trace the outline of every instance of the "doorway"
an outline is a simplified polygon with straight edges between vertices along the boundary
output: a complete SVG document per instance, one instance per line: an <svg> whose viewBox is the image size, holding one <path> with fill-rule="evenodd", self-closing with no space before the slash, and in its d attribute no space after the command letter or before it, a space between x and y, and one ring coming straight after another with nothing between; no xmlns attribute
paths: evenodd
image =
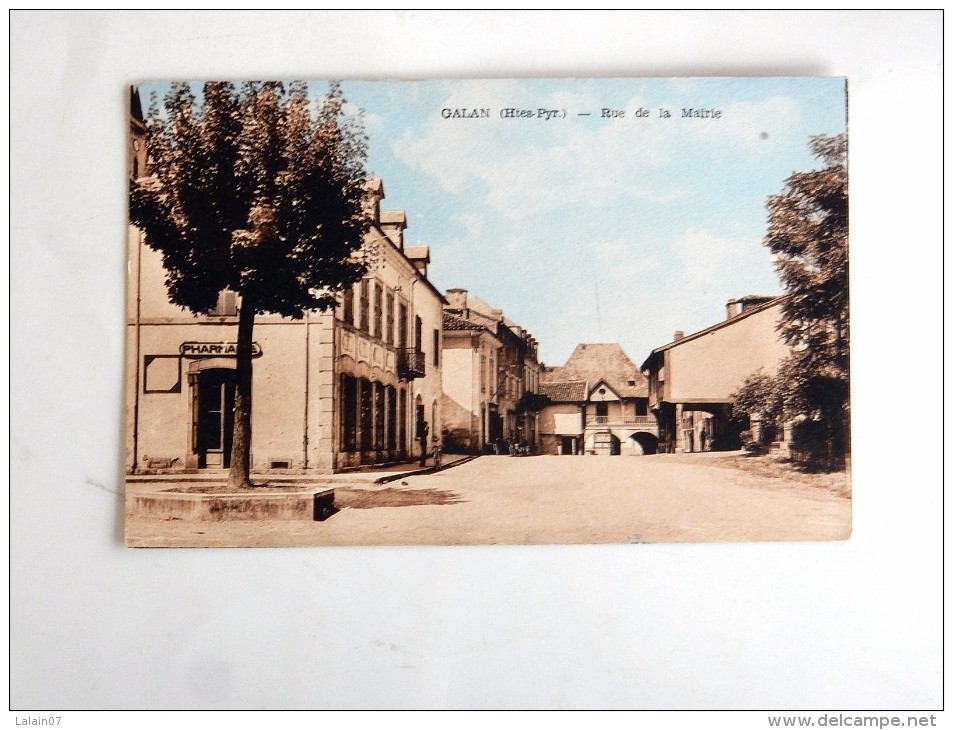
<svg viewBox="0 0 953 730"><path fill-rule="evenodd" d="M593 445L594 453L598 455L618 455L621 453L620 444L620 439L610 432L601 432L594 435Z"/></svg>
<svg viewBox="0 0 953 730"><path fill-rule="evenodd" d="M233 437L235 398L235 369L212 368L199 371L193 403L194 421L193 427L194 447L197 456L199 468L229 468Z"/></svg>

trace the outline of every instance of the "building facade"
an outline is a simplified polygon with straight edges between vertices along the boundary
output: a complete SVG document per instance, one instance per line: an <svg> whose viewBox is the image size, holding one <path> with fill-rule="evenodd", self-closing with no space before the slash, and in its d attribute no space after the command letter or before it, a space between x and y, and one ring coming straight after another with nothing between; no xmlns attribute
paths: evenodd
<svg viewBox="0 0 953 730"><path fill-rule="evenodd" d="M790 352L777 333L783 297L752 296L728 301L725 320L689 336L677 331L672 342L655 349L641 366L648 379L649 407L657 417L660 429L660 450L667 452L687 452L739 448L738 433L741 427L731 416L732 394L740 388L748 377L760 370L775 376L779 364Z"/></svg>
<svg viewBox="0 0 953 730"><path fill-rule="evenodd" d="M520 444L533 452L538 446L536 415L527 396L538 392L539 370L537 342L525 329L503 316L502 311L492 307L463 289L449 289L443 322L444 361L445 446L452 450L503 452L513 445Z"/></svg>
<svg viewBox="0 0 953 730"><path fill-rule="evenodd" d="M364 278L341 294L335 310L307 312L301 320L259 314L254 327L252 402L252 468L254 472L328 473L352 467L412 459L430 445L419 438L423 432L440 433L441 425L443 297L427 278L428 250L404 245L405 214L379 211L384 192L380 181L369 181L366 193L374 217L363 244L375 250L376 263ZM149 247L142 232L130 225L128 238L129 282L127 313L128 384L126 467L128 472L223 470L230 462L235 394L235 350L240 296L225 289L213 311L198 316L169 302L161 255ZM129 177L146 174L141 109L134 94Z"/></svg>
<svg viewBox="0 0 953 730"><path fill-rule="evenodd" d="M604 455L638 455L655 453L658 445L658 427L654 415L649 412L646 379L619 345L614 344L581 344L577 346L564 366L544 369L539 392L548 400L538 417L542 453L565 455L587 454Z"/></svg>

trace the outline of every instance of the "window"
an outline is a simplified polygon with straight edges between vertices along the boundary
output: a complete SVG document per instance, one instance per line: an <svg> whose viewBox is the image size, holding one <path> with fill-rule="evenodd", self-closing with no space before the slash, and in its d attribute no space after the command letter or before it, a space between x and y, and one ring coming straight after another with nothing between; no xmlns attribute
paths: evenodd
<svg viewBox="0 0 953 730"><path fill-rule="evenodd" d="M384 441L385 433L385 405L384 388L383 384L378 383L374 383L374 449L382 449L385 445Z"/></svg>
<svg viewBox="0 0 953 730"><path fill-rule="evenodd" d="M208 314L215 316L237 316L238 313L236 293L229 289L224 289L219 293L217 302L214 308Z"/></svg>
<svg viewBox="0 0 953 730"><path fill-rule="evenodd" d="M357 381L353 376L341 375L341 436L342 452L352 452L356 450L357 440L357 420L358 406Z"/></svg>
<svg viewBox="0 0 953 730"><path fill-rule="evenodd" d="M360 441L360 447L362 451L369 451L372 447L373 404L372 401L371 382L363 379L358 380L359 390Z"/></svg>
<svg viewBox="0 0 953 730"><path fill-rule="evenodd" d="M343 291L342 308L342 318L345 324L353 326L354 324L354 291L353 286L349 286Z"/></svg>
<svg viewBox="0 0 953 730"><path fill-rule="evenodd" d="M397 449L397 405L396 390L391 386L386 386L387 414L387 427L386 448L393 451Z"/></svg>
<svg viewBox="0 0 953 730"><path fill-rule="evenodd" d="M643 416L648 415L647 403L647 399L640 398L635 400L635 412L637 416Z"/></svg>
<svg viewBox="0 0 953 730"><path fill-rule="evenodd" d="M406 304L400 302L399 306L398 331L397 348L407 348L408 313Z"/></svg>
<svg viewBox="0 0 953 730"><path fill-rule="evenodd" d="M393 293L388 292L386 298L386 324L384 338L387 344L394 344L394 310L395 301Z"/></svg>
<svg viewBox="0 0 953 730"><path fill-rule="evenodd" d="M375 284L374 291L375 291L374 302L374 321L372 334L379 338L383 338L383 329L382 325L383 311L383 290L381 284Z"/></svg>
<svg viewBox="0 0 953 730"><path fill-rule="evenodd" d="M597 418L608 418L608 403L603 401L601 402L596 402L595 406L596 414Z"/></svg>
<svg viewBox="0 0 953 730"><path fill-rule="evenodd" d="M433 363L436 368L440 365L440 329L433 329Z"/></svg>
<svg viewBox="0 0 953 730"><path fill-rule="evenodd" d="M365 332L369 332L369 299L370 293L369 280L363 279L360 284L360 322L358 326Z"/></svg>
<svg viewBox="0 0 953 730"><path fill-rule="evenodd" d="M407 447L406 436L406 427L408 414L407 407L407 392L403 389L398 389L398 397L397 432L397 441L398 447L402 453L406 451Z"/></svg>

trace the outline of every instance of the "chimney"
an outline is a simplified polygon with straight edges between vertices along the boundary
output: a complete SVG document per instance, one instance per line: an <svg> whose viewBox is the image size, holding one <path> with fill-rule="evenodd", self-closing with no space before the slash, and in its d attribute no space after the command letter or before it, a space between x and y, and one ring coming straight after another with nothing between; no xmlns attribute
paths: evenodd
<svg viewBox="0 0 953 730"><path fill-rule="evenodd" d="M460 288L446 290L446 297L449 307L453 309L465 309L467 305L467 300L468 290Z"/></svg>
<svg viewBox="0 0 953 730"><path fill-rule="evenodd" d="M380 225L381 229L398 249L404 250L404 242L403 231L407 228L406 217L403 211L381 211L379 214Z"/></svg>
<svg viewBox="0 0 953 730"><path fill-rule="evenodd" d="M738 302L734 299L730 299L727 303L726 307L727 311L727 315L726 319L731 319L737 316L738 312Z"/></svg>
<svg viewBox="0 0 953 730"><path fill-rule="evenodd" d="M372 219L373 223L378 223L380 218L380 202L384 196L384 192L382 183L380 179L369 179L365 183L364 205L365 211Z"/></svg>
<svg viewBox="0 0 953 730"><path fill-rule="evenodd" d="M685 334L684 335L684 331L678 330L674 332L673 342L674 341L678 341L684 338Z"/></svg>

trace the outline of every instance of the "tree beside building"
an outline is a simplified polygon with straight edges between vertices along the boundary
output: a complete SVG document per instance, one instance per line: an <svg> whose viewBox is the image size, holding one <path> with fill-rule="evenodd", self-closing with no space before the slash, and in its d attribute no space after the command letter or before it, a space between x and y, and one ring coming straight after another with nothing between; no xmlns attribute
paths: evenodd
<svg viewBox="0 0 953 730"><path fill-rule="evenodd" d="M809 146L823 167L816 170L794 173L786 180L783 191L768 198L769 224L764 244L774 254L776 269L786 291L778 331L792 352L782 363L777 376L786 414L798 414L792 429L792 453L796 459L827 469L843 468L849 449L849 360L848 203L847 136L813 136Z"/></svg>
<svg viewBox="0 0 953 730"><path fill-rule="evenodd" d="M340 292L366 274L374 250L364 244L370 216L365 200L366 139L359 121L343 114L344 99L340 87L334 83L320 104L314 104L305 83L256 82L235 86L225 82L205 83L198 97L189 83L173 83L161 107L154 101L145 122L148 170L131 181L130 220L144 233L146 244L162 255L169 301L197 315L214 311L224 297L238 305L233 428L229 480L231 486L250 486L253 332L256 315L269 314L300 320L309 311L325 311L335 306Z"/></svg>

